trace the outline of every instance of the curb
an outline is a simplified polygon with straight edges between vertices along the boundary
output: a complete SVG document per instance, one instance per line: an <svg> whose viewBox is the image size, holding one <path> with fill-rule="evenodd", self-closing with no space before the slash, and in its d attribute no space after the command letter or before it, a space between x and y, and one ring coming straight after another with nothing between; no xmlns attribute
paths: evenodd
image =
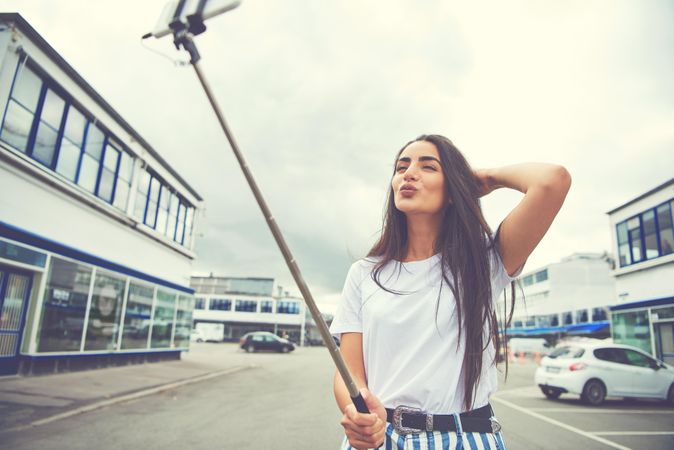
<svg viewBox="0 0 674 450"><path fill-rule="evenodd" d="M249 365L245 366L239 366L231 368L196 376L178 381L164 384L118 396L105 400L86 405L75 409L60 413L19 426L2 430L0 433L15 432L39 426L70 417L99 409L119 403L125 402L156 394L168 390L226 375L249 369L259 367L256 365Z"/></svg>

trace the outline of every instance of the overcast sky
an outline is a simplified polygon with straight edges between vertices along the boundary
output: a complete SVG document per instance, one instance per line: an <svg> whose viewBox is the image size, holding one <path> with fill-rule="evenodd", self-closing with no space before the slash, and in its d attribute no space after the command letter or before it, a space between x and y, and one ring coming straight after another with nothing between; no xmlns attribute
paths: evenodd
<svg viewBox="0 0 674 450"><path fill-rule="evenodd" d="M490 167L528 161L556 162L565 165L573 176L573 187L555 223L524 269L532 270L575 252L612 251L607 211L672 178L674 170L674 1L587 1L543 2L532 0L504 2L244 0L239 8L208 22L208 31L197 38L202 65L234 133L316 299L324 310L332 310L350 264L367 252L380 230L383 204L395 153L409 140L424 132L448 135L475 167ZM177 66L169 59L186 60L168 38L143 42L162 57L141 45L140 36L153 28L166 1L97 0L93 1L3 0L2 9L20 13L205 199L205 209L199 220L195 274L272 277L292 293L298 292L190 66ZM483 210L494 229L522 196L517 192L498 191L483 200Z"/></svg>

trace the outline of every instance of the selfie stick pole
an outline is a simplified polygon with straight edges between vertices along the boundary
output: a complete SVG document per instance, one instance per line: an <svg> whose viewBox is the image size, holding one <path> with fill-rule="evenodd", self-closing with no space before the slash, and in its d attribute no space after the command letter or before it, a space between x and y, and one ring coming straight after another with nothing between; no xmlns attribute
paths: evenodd
<svg viewBox="0 0 674 450"><path fill-rule="evenodd" d="M274 238L282 253L288 267L308 307L325 345L328 349L337 368L348 389L351 398L358 411L362 413L368 413L369 411L332 337L294 258L291 253L279 228L232 134L203 73L199 64L200 57L192 36L186 29L174 32L174 42L177 48L183 47L189 54L191 63L225 134L244 175L266 220Z"/></svg>

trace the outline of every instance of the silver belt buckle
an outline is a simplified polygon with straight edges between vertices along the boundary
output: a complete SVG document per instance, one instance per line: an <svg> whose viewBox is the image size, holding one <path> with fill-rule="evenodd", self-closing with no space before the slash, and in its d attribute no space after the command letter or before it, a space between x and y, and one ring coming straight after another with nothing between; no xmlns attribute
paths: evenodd
<svg viewBox="0 0 674 450"><path fill-rule="evenodd" d="M489 419L491 423L492 433L497 433L501 431L502 427L500 423L493 417L492 417Z"/></svg>
<svg viewBox="0 0 674 450"><path fill-rule="evenodd" d="M393 414L393 424L394 428L398 434L403 435L414 433L425 431L420 428L404 427L402 424L402 415L406 414L425 415L420 408L415 408L401 405L395 408ZM426 424L428 428L428 417L431 417L431 428L432 430L432 415L427 415Z"/></svg>

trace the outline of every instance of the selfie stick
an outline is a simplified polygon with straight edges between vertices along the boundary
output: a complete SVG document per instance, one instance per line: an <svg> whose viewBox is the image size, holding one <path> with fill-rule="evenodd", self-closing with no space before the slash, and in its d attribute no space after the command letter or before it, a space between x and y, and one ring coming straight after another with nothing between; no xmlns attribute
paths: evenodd
<svg viewBox="0 0 674 450"><path fill-rule="evenodd" d="M189 53L191 63L225 134L244 175L266 220L276 242L315 322L325 345L328 349L337 368L349 392L351 398L357 410L362 413L370 413L332 337L294 258L291 253L279 228L229 128L204 75L199 65L200 56L192 37L205 31L203 9L207 2L199 0L200 13L199 8L192 14L186 16L187 22L180 20L182 13L181 9L186 1L182 0L173 14L173 20L168 24L174 36L174 43L179 50L180 46ZM227 2L230 6L227 10L233 9L240 4L240 0ZM146 38L151 36L160 37L164 35L159 32L151 32L142 37Z"/></svg>

